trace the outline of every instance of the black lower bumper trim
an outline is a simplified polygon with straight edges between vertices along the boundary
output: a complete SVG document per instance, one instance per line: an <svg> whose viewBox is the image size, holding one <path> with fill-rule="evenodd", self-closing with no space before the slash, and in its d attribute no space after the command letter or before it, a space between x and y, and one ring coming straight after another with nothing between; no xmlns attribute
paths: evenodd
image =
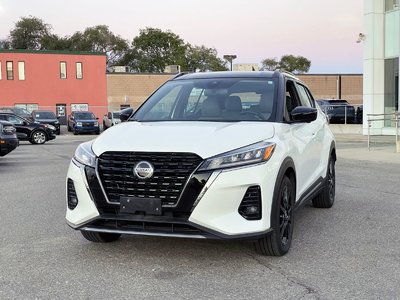
<svg viewBox="0 0 400 300"><path fill-rule="evenodd" d="M179 218L171 217L171 218L152 216L124 215L111 215L102 215L96 219L75 229L99 232L104 232L124 234L144 236L178 237L183 238L200 238L213 239L232 240L255 239L259 238L271 233L271 229L262 232L234 235L229 235L218 232L191 222L184 218Z"/></svg>

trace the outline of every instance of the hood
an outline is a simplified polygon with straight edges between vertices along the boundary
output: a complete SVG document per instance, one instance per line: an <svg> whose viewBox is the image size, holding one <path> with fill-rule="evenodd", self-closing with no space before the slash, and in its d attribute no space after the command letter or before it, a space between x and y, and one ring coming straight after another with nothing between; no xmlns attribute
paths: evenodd
<svg viewBox="0 0 400 300"><path fill-rule="evenodd" d="M75 121L78 122L98 122L98 120L96 119L79 119L75 118Z"/></svg>
<svg viewBox="0 0 400 300"><path fill-rule="evenodd" d="M172 122L126 122L110 128L101 134L94 142L92 148L95 154L98 156L107 151L127 151L150 152L186 152L195 153L203 158L207 158L216 155L274 137L274 128L273 123L263 122L236 122L232 123L216 122Z"/></svg>
<svg viewBox="0 0 400 300"><path fill-rule="evenodd" d="M52 119L47 119L37 118L39 119L35 119L35 121L42 122L54 122L58 121L58 119L50 118Z"/></svg>

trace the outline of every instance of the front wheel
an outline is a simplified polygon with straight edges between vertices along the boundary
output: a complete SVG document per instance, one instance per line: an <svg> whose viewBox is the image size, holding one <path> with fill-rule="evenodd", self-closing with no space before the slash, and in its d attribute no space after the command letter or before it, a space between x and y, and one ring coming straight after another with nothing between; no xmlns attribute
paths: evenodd
<svg viewBox="0 0 400 300"><path fill-rule="evenodd" d="M333 206L335 198L335 182L336 184L335 175L335 162L333 157L331 156L329 160L327 169L327 173L324 186L322 190L312 201L314 207L321 208L329 208Z"/></svg>
<svg viewBox="0 0 400 300"><path fill-rule="evenodd" d="M271 213L271 224L273 231L269 235L259 239L255 244L256 250L260 254L272 256L282 256L288 252L291 244L294 223L293 222L293 214L295 195L294 183L286 176L284 176L279 185L278 192L274 196Z"/></svg>
<svg viewBox="0 0 400 300"><path fill-rule="evenodd" d="M121 234L108 233L98 232L87 231L81 230L81 234L82 234L84 238L92 242L101 243L107 243L115 241L119 239L121 235Z"/></svg>
<svg viewBox="0 0 400 300"><path fill-rule="evenodd" d="M46 134L45 132L41 130L36 130L32 135L30 142L33 144L44 144L46 142L47 138Z"/></svg>

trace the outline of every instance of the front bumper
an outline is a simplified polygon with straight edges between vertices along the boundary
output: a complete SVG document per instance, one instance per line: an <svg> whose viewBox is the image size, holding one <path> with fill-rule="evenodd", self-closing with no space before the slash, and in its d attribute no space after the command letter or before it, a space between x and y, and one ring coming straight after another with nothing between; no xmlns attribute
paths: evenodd
<svg viewBox="0 0 400 300"><path fill-rule="evenodd" d="M6 137L2 137L1 139L0 137L0 156L4 156L9 153L15 149L19 146L19 141L18 139L14 137L10 138Z"/></svg>
<svg viewBox="0 0 400 300"><path fill-rule="evenodd" d="M52 140L56 138L56 131L50 130L52 129L47 129L47 136L48 140Z"/></svg>
<svg viewBox="0 0 400 300"><path fill-rule="evenodd" d="M232 239L257 238L270 232L270 215L273 191L277 173L265 163L241 168L214 172L206 174L201 186L198 185L199 179L192 187L190 179L180 198L177 206L173 208L163 207L162 215L158 216L150 215L120 213L119 205L111 204L107 201L99 179L93 168L85 167L72 160L67 177L72 180L78 200L77 206L73 209L67 208L66 218L69 225L74 229L103 232L108 232L137 235L199 238ZM243 198L248 188L256 185L261 187L262 207L262 216L260 220L247 220L239 214L238 209Z"/></svg>
<svg viewBox="0 0 400 300"><path fill-rule="evenodd" d="M98 132L99 132L100 129L99 126L75 126L74 129L76 132L81 133Z"/></svg>

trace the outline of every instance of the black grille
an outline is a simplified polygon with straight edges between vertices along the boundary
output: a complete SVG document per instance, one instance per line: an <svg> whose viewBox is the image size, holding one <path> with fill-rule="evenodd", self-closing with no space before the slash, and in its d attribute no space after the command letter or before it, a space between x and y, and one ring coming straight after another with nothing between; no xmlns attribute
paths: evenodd
<svg viewBox="0 0 400 300"><path fill-rule="evenodd" d="M121 196L129 197L156 198L162 199L162 206L172 206L176 204L189 177L202 161L200 157L194 154L188 153L160 153L126 152L105 152L99 157L98 164L98 169L101 181L110 202L119 202ZM140 179L134 175L133 168L139 161L146 161L152 164L154 168L154 173L152 177L148 179Z"/></svg>
<svg viewBox="0 0 400 300"><path fill-rule="evenodd" d="M68 207L69 209L73 209L77 206L78 202L78 200L75 189L73 181L70 179L68 179L67 184L67 195Z"/></svg>
<svg viewBox="0 0 400 300"><path fill-rule="evenodd" d="M248 220L257 220L261 219L261 190L259 186L252 186L247 189L247 190L240 205L238 210L239 214L243 217Z"/></svg>
<svg viewBox="0 0 400 300"><path fill-rule="evenodd" d="M82 122L82 126L90 127L94 126L94 123L92 122Z"/></svg>

